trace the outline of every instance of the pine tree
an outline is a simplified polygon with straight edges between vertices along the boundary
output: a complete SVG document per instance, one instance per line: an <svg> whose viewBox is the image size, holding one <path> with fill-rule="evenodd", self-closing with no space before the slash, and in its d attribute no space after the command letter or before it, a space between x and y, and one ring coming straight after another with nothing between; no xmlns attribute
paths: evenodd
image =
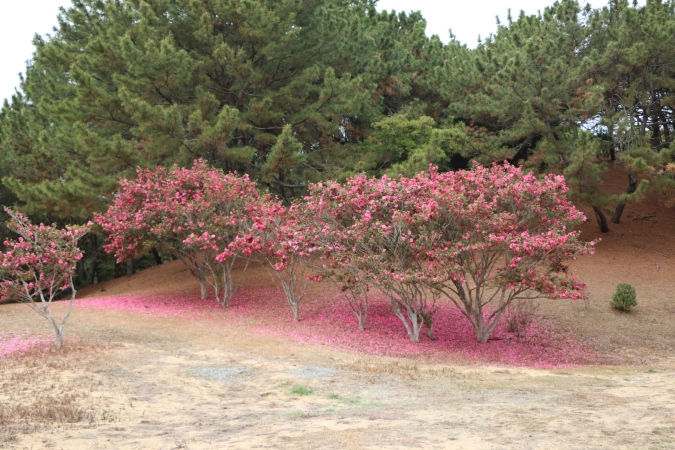
<svg viewBox="0 0 675 450"><path fill-rule="evenodd" d="M612 201L617 204L611 222L619 223L626 204L640 199L649 184L651 174L658 174L663 176L651 177L656 186L667 187L672 185L672 174L666 169L673 160L672 153L674 117L673 112L675 101L672 96L675 80L675 2L650 1L643 7L629 6L626 0L614 0L606 7L596 11L592 18L594 32L589 45L593 48L594 70L594 82L603 88L604 98L600 124L607 129L606 137L611 160L623 168L628 180L626 191ZM639 185L638 178L643 178Z"/></svg>
<svg viewBox="0 0 675 450"><path fill-rule="evenodd" d="M108 203L119 177L133 174L134 168L187 164L201 157L227 171L240 170L260 179L274 192L282 193L278 183L295 186L298 173L321 175L335 158L333 149L358 138L358 123L369 123L368 116L380 117L381 96L375 95L380 61L373 53L374 45L367 32L369 11L374 7L368 2L313 0L189 0L75 0L72 7L61 12L58 28L50 40L35 39L36 53L22 86L26 96L16 98L3 114L2 152L27 171L16 170L5 182L32 210L85 219ZM261 172L285 128L290 126L300 146L295 150L304 156L291 159L301 166L286 166L271 179Z"/></svg>
<svg viewBox="0 0 675 450"><path fill-rule="evenodd" d="M598 146L583 145L587 140L580 141L582 128L593 122L602 103L602 90L589 81L592 66L588 58L590 51L587 44L591 29L585 25L592 9L581 10L576 0L562 0L537 15L528 16L523 13L514 21L509 11L508 24L499 24L497 33L489 37L472 52L455 43L449 46L450 63L445 66L445 87L448 97L453 100L450 106L451 113L466 120L475 130L468 145L477 160L484 162L509 160L540 173L562 173L571 178L572 194L593 208L603 229L607 229L603 209L608 199L592 185L592 181L598 182L603 167L595 163L585 164L594 160L599 150Z"/></svg>

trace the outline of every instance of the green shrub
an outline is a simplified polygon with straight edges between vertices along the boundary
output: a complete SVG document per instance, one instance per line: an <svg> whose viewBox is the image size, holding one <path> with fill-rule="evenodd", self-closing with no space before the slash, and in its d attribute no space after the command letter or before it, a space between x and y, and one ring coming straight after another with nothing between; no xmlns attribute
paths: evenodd
<svg viewBox="0 0 675 450"><path fill-rule="evenodd" d="M293 386L291 389L291 394L298 395L310 395L312 392L309 388L300 386Z"/></svg>
<svg viewBox="0 0 675 450"><path fill-rule="evenodd" d="M634 288L630 284L626 283L621 283L617 285L617 290L613 295L611 304L614 308L621 309L625 311L629 311L632 306L637 306L636 297L636 293Z"/></svg>

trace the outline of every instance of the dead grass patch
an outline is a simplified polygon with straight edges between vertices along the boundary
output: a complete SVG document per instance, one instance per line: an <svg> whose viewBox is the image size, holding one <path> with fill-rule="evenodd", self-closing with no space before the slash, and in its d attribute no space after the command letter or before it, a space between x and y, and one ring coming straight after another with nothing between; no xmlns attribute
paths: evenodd
<svg viewBox="0 0 675 450"><path fill-rule="evenodd" d="M0 442L12 442L17 439L18 434L31 434L43 428L60 424L89 423L110 417L110 413L106 412L99 398L94 399L91 395L96 386L103 386L103 380L83 375L83 373L92 373L99 364L102 355L110 346L79 341L63 348L59 352L53 349L32 351L0 360Z"/></svg>
<svg viewBox="0 0 675 450"><path fill-rule="evenodd" d="M404 361L392 360L386 360L379 358L365 358L341 364L338 368L361 375L376 377L385 375L400 378L404 378L414 380L419 380L432 377L436 378L441 377L461 377L457 370L451 367L441 366L428 366Z"/></svg>

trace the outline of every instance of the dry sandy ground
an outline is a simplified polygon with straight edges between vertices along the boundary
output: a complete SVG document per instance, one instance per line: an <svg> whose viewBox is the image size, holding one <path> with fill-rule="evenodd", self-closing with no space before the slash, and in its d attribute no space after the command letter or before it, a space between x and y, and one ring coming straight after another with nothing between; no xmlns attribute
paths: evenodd
<svg viewBox="0 0 675 450"><path fill-rule="evenodd" d="M675 360L661 360L658 365L557 370L475 366L424 365L385 358L368 358L297 344L288 344L247 334L244 329L210 330L207 323L186 324L176 319L153 321L121 312L98 312L82 310L70 331L84 336L90 329L102 333L100 346L71 345L65 353L44 358L26 358L0 361L0 405L4 405L5 429L1 434L0 449L136 449L140 450L277 448L282 449L356 448L489 449L675 449ZM16 326L43 325L36 318L25 316ZM0 320L8 320L8 311L23 305L11 305L1 310Z"/></svg>

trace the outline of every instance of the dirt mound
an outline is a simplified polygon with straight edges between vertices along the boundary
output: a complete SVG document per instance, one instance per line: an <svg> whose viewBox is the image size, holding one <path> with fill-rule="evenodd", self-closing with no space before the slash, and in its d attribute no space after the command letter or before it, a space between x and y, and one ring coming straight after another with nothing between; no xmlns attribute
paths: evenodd
<svg viewBox="0 0 675 450"><path fill-rule="evenodd" d="M198 283L181 261L177 260L140 271L130 277L123 277L93 285L79 291L76 298L87 298L103 296L130 295L141 294L145 292L165 292L170 291L187 292L199 287Z"/></svg>

